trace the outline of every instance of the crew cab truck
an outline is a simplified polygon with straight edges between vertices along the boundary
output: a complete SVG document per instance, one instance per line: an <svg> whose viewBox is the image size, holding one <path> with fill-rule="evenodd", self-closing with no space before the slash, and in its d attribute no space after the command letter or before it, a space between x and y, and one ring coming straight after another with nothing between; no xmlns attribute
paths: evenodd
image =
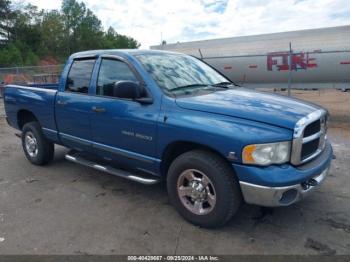
<svg viewBox="0 0 350 262"><path fill-rule="evenodd" d="M57 86L20 86L10 85L6 87L4 97L6 114L9 125L21 131L23 150L28 160L35 165L43 165L50 162L54 155L54 143L70 149L65 157L71 161L138 182L148 184L166 181L170 201L180 214L190 222L205 227L213 227L225 224L238 210L242 202L264 206L286 206L296 202L315 189L325 179L334 153L326 135L328 114L326 110L316 105L294 99L251 90L237 86L211 67L194 57L172 52L132 50L101 50L76 53L68 59Z"/></svg>

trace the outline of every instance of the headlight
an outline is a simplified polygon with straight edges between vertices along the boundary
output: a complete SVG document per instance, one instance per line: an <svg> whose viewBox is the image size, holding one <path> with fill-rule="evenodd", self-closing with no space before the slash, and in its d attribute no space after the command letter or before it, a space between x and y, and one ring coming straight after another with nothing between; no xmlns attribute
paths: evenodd
<svg viewBox="0 0 350 262"><path fill-rule="evenodd" d="M290 151L291 143L288 141L285 142L281 142L264 144L258 144L248 145L244 147L242 154L242 159L243 163L250 164L260 165L281 164L290 161Z"/></svg>

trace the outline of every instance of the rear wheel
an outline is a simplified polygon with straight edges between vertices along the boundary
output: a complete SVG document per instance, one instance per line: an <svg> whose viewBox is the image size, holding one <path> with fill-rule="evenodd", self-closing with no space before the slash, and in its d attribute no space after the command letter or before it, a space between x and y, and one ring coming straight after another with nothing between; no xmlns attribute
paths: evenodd
<svg viewBox="0 0 350 262"><path fill-rule="evenodd" d="M167 180L167 186L170 200L179 213L187 220L193 224L205 227L217 227L224 224L237 212L242 200L241 193L235 175L229 165L220 157L210 152L196 150L185 153L174 160L169 169Z"/></svg>
<svg viewBox="0 0 350 262"><path fill-rule="evenodd" d="M22 146L25 154L27 158L32 164L39 165L44 165L48 163L53 159L54 155L54 144L46 139L43 134L40 127L39 123L35 122L31 122L24 125L22 131Z"/></svg>

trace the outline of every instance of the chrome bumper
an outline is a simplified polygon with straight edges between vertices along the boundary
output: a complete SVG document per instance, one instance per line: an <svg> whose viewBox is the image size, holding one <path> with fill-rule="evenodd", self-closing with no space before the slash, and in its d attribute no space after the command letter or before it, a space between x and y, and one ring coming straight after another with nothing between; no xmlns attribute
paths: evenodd
<svg viewBox="0 0 350 262"><path fill-rule="evenodd" d="M287 206L296 202L303 198L312 191L323 182L329 171L329 166L320 174L312 178L312 179L316 181L310 181L311 179L302 183L294 185L283 187L267 187L240 181L241 190L245 201L247 203L256 205L273 207L274 206Z"/></svg>

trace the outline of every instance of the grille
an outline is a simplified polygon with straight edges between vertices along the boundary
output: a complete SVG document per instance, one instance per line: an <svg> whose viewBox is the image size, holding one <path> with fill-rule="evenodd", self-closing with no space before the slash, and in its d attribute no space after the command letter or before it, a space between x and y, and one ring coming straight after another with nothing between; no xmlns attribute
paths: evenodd
<svg viewBox="0 0 350 262"><path fill-rule="evenodd" d="M326 119L327 121L326 111L322 110L317 110L299 121L298 122L295 129L294 134L292 153L291 162L295 165L299 165L309 161L321 153L324 148L326 136Z"/></svg>
<svg viewBox="0 0 350 262"><path fill-rule="evenodd" d="M301 160L307 159L309 157L317 151L319 147L321 138L316 136L315 139L311 140L308 142L303 142L301 152ZM321 130L321 119L318 119L305 127L303 135L303 139L306 138L311 137L314 135L318 134ZM320 136L322 135L321 133Z"/></svg>

